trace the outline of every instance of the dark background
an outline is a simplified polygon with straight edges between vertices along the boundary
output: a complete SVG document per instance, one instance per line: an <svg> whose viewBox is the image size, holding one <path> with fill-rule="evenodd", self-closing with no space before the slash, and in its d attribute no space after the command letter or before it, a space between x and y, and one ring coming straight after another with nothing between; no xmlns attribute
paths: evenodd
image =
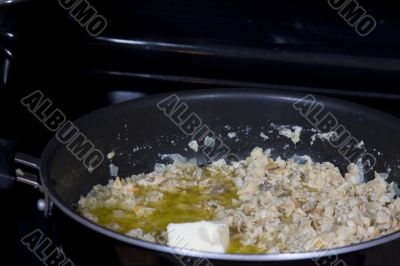
<svg viewBox="0 0 400 266"><path fill-rule="evenodd" d="M393 3L377 1L358 1L378 22L376 29L366 37L361 37L324 1L219 1L155 1L103 1L93 0L89 1L108 22L106 30L98 37L91 37L56 1L44 0L28 0L11 4L0 3L0 137L18 140L19 150L39 157L43 148L52 135L41 123L20 104L20 99L38 88L72 120L98 108L124 100L160 92L203 88L232 87L267 88L307 92L341 98L373 107L400 117L399 103L400 61L399 6ZM40 195L31 188L18 184L11 192L0 191L0 203L2 210L0 236L1 248L0 265L33 265L39 261L18 242L22 236L39 227L46 231L46 223L35 206Z"/></svg>

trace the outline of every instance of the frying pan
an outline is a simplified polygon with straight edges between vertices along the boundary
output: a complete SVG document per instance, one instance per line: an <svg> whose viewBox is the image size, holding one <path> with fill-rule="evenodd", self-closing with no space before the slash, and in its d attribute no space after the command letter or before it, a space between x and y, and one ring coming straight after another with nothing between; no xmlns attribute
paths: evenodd
<svg viewBox="0 0 400 266"><path fill-rule="evenodd" d="M348 257L352 254L367 254L371 248L385 244L399 247L400 231L374 240L329 250L301 253L248 255L244 254L225 254L206 252L180 250L136 239L111 231L84 218L76 210L76 203L81 195L86 195L94 185L107 183L110 178L110 164L117 166L119 176L124 177L153 170L155 163L167 163L161 159L160 154L180 154L187 158L196 158L199 164L205 164L218 157L212 158L201 151L196 152L188 147L188 142L200 135L186 133L171 118L172 111L164 112L157 105L173 94L160 94L109 106L86 115L74 122L77 127L105 155L112 151L115 155L110 161L107 157L100 166L91 171L54 137L47 144L41 156L40 163L32 158L18 154L16 162L38 168L40 179L37 184L48 197L48 208L53 203L53 214L57 231L65 237L72 228L78 227L91 233L94 239L88 239L88 244L98 238L109 241L109 252L119 256L118 264L122 264L130 254L140 254L139 257L147 256L152 259L140 260L138 265L156 265L155 260L162 265L179 265L177 258L204 258L214 265L245 264L302 263L306 265L322 257L343 256ZM175 110L175 116L183 120L193 113L197 115L202 125L206 125L229 148L229 152L243 159L255 147L270 148L273 157L281 156L286 159L298 155L308 155L317 162L331 161L344 173L349 161L338 148L334 148L328 141L316 140L312 146L310 140L316 129L293 105L306 96L302 94L265 90L233 89L218 89L177 92L173 98L186 105L182 110ZM324 110L333 114L339 124L343 125L353 137L364 142L364 147L376 160L372 170L365 174L366 181L373 178L373 171L382 172L390 171L388 181L399 181L400 124L398 119L378 111L348 102L319 96L315 96L317 102ZM15 177L12 162L15 155L12 144L3 141L1 156L1 181L9 186L15 178L23 182L32 183L36 182L32 177L22 176ZM297 125L303 127L301 141L295 144L274 130L274 125ZM85 242L79 236L74 234L75 246ZM236 138L227 137L230 132L236 132ZM310 97L306 97L305 104L311 104ZM268 139L260 137L261 132L268 135Z"/></svg>

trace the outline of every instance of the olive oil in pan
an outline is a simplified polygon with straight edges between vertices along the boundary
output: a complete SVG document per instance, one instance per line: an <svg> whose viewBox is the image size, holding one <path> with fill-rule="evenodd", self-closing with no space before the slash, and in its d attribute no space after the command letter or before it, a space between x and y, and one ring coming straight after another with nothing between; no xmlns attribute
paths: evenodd
<svg viewBox="0 0 400 266"><path fill-rule="evenodd" d="M136 195L144 196L151 191L158 191L164 194L163 198L158 201L143 204L143 207L155 209L151 214L143 216L138 216L135 210L128 211L117 208L108 208L104 207L91 210L92 214L97 217L97 221L100 225L112 228L116 231L124 234L133 229L138 228L142 229L145 233L156 232L161 235L165 231L168 224L173 223L179 223L194 222L204 220L214 220L212 209L204 207L207 201L214 201L227 208L234 207L232 199L237 199L236 189L232 181L219 175L213 177L221 182L222 189L212 189L199 186L195 187L180 188L180 192L167 192L161 191L155 188L137 188ZM263 251L252 245L242 245L239 239L235 238L231 238L227 251L229 253L258 253ZM114 215L117 211L121 215ZM112 225L117 225L114 229Z"/></svg>

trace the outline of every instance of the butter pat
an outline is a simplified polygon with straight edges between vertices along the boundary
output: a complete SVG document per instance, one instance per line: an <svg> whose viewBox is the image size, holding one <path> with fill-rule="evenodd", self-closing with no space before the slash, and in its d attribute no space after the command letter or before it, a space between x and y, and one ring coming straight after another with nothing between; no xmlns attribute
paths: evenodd
<svg viewBox="0 0 400 266"><path fill-rule="evenodd" d="M229 243L229 228L226 223L218 221L199 221L201 222L186 223L172 224L172 223L167 226L168 241L167 244L172 247L177 248L187 249L200 251L219 252L225 252Z"/></svg>

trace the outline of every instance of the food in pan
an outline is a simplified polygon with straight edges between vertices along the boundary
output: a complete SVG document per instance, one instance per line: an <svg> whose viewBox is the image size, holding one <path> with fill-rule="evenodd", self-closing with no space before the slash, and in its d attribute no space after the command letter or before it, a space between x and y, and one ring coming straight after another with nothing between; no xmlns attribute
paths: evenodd
<svg viewBox="0 0 400 266"><path fill-rule="evenodd" d="M201 167L194 161L176 161L170 165L157 164L154 172L136 175L123 179L118 177L112 180L106 185L96 185L85 197L81 197L78 204L79 211L90 220L116 231L136 238L169 246L205 251L233 253L273 253L300 252L333 248L358 243L379 237L400 230L400 200L396 194L396 184L386 182L387 175L375 173L375 179L364 183L362 170L355 164L350 164L344 176L331 162L316 163L307 156L295 156L288 160L274 159L260 148L255 148L245 160L228 164L223 160L216 161L209 165Z"/></svg>

